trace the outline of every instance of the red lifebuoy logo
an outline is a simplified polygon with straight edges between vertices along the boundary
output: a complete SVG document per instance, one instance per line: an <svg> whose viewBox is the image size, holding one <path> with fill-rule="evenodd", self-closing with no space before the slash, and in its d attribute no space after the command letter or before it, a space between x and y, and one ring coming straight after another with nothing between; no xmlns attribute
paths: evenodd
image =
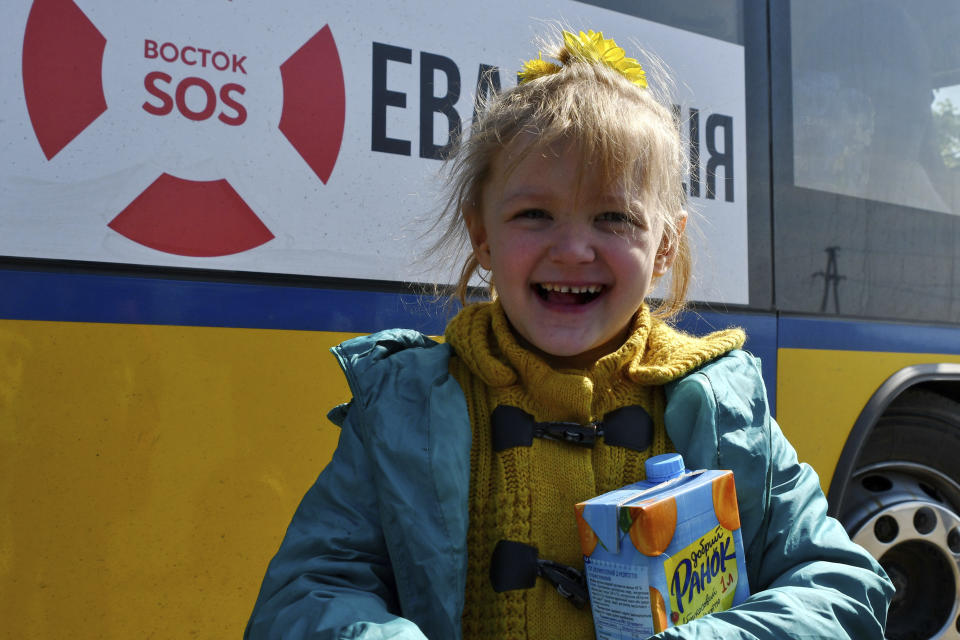
<svg viewBox="0 0 960 640"><path fill-rule="evenodd" d="M44 156L51 161L109 110L103 78L108 39L72 0L35 0L28 18L24 38L22 67L25 99L32 126ZM145 71L137 82L142 93L137 108L127 103L109 109L134 109L148 119L145 134L155 144L177 146L177 139L164 132L163 123L192 126L196 129L178 129L181 136L190 136L201 127L217 127L215 141L234 135L243 138L231 147L258 152L244 128L264 129L262 121L251 122L250 102L264 86L248 87L248 54L193 42L144 36L136 56ZM170 254L199 257L223 256L250 250L275 237L227 178L199 179L177 175L177 167L160 167L156 178L109 222L110 228L137 243ZM331 29L326 24L274 69L282 87L282 106L278 120L271 123L324 185L330 179L342 144L345 115L345 84L339 56ZM176 150L167 150L165 157L177 156Z"/></svg>

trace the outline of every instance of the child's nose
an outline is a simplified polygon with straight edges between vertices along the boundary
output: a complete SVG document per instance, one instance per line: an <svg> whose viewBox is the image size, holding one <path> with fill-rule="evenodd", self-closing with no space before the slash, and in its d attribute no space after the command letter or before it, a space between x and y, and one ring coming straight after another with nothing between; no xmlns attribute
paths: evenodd
<svg viewBox="0 0 960 640"><path fill-rule="evenodd" d="M557 231L550 252L550 258L556 262L574 264L594 261L596 255L591 236L588 231L577 225L562 225Z"/></svg>

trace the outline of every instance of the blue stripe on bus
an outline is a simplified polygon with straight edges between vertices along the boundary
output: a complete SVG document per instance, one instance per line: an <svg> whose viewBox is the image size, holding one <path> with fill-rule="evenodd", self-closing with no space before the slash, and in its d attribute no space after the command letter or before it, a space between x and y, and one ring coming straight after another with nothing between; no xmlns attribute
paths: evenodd
<svg viewBox="0 0 960 640"><path fill-rule="evenodd" d="M0 318L10 319L177 325L337 331L361 333L402 326L436 334L441 333L452 310L444 312L443 304L424 295L273 285L199 281L54 272L38 272L0 269ZM692 310L682 314L677 322L681 329L697 335L734 326L744 327L749 341L761 345L775 345L776 325L772 315L724 313Z"/></svg>
<svg viewBox="0 0 960 640"><path fill-rule="evenodd" d="M441 334L447 319L442 305L425 296L407 294L270 285L211 282L85 274L0 270L0 319L177 325L331 331L361 333L396 327L413 328L429 334Z"/></svg>
<svg viewBox="0 0 960 640"><path fill-rule="evenodd" d="M890 322L862 321L836 318L781 316L779 323L780 348L923 353L960 354L960 332L953 328L914 324L899 324Z"/></svg>
<svg viewBox="0 0 960 640"><path fill-rule="evenodd" d="M428 297L409 294L274 285L216 282L56 272L40 272L0 269L0 319L198 326L326 331L364 333L395 327L411 328L433 335L442 334L449 316L455 311ZM761 358L765 382L771 391L775 389L776 359L776 323L774 315L723 313L692 310L680 315L677 324L683 330L698 335L733 326L743 327L749 336L745 348Z"/></svg>

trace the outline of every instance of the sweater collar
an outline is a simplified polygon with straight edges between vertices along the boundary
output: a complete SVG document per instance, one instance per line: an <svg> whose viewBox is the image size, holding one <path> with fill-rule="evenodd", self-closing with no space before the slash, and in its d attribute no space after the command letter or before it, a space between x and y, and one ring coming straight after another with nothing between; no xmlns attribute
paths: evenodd
<svg viewBox="0 0 960 640"><path fill-rule="evenodd" d="M468 367L489 387L502 387L521 384L529 389L556 382L556 376L571 376L579 381L589 380L594 388L605 388L621 377L643 385L663 384L683 376L698 367L743 344L744 335L741 329L730 329L699 338L677 331L661 320L652 316L645 303L634 316L629 337L617 350L600 358L589 368L582 370L554 370L540 357L519 344L499 301L467 305L447 326L446 339Z"/></svg>

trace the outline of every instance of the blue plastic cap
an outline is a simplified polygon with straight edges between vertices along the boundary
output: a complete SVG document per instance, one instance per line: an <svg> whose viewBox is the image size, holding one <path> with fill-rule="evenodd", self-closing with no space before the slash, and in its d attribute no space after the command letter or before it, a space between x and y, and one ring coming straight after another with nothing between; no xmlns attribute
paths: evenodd
<svg viewBox="0 0 960 640"><path fill-rule="evenodd" d="M683 474L685 470L685 466L682 456L676 453L669 453L652 457L646 460L645 464L646 476L646 480L651 483L657 484L674 478Z"/></svg>

